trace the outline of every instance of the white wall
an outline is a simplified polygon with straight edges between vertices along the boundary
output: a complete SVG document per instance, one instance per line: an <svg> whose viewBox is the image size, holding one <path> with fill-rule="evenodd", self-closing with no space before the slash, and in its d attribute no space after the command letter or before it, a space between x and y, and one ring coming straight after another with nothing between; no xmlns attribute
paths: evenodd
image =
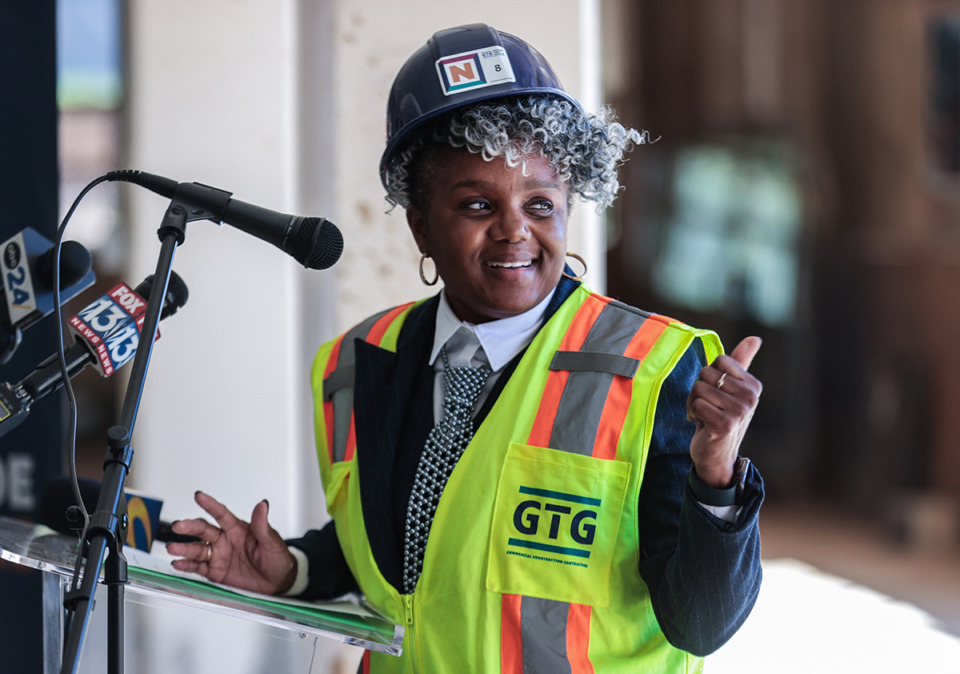
<svg viewBox="0 0 960 674"><path fill-rule="evenodd" d="M396 69L437 29L480 20L529 40L548 58L567 88L593 107L598 99L596 0L497 0L469 5L436 1L321 0L135 0L129 4L129 167L184 181L196 181L232 191L236 198L285 212L329 217L342 230L345 247L341 260L329 271L306 271L279 250L234 229L203 221L189 224L186 241L175 254L174 268L189 285L191 297L184 310L161 325L134 436L135 455L130 484L165 499L164 520L199 515L191 499L196 489L208 490L244 517L262 497L270 500L272 522L287 537L325 521L313 449L308 374L312 355L322 342L378 309L429 294L417 277L418 256L400 210L386 216L377 168L384 140L384 106ZM169 200L132 187L128 281L135 283L154 270L159 249L156 231ZM571 224L571 248L590 261L592 286L602 288L603 232L589 208L579 208ZM236 640L236 651L255 647ZM211 663L199 654L191 662Z"/></svg>

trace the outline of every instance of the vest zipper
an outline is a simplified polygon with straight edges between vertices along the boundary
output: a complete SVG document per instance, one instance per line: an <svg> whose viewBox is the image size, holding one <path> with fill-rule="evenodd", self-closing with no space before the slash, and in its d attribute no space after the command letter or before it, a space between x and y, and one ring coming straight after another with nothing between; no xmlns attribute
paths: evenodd
<svg viewBox="0 0 960 674"><path fill-rule="evenodd" d="M405 630L403 644L403 649L408 656L414 672L418 670L416 656L413 642L415 637L413 633L414 611L413 607L414 599L414 594L401 595L404 610Z"/></svg>

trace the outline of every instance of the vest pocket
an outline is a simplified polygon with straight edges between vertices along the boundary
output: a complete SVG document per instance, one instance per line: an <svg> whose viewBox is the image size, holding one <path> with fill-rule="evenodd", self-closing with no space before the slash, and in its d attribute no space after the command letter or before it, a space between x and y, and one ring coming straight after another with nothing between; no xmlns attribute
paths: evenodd
<svg viewBox="0 0 960 674"><path fill-rule="evenodd" d="M629 462L603 459L511 442L500 474L488 553L486 589L499 593L523 595L599 607L609 606L610 574L630 468Z"/></svg>

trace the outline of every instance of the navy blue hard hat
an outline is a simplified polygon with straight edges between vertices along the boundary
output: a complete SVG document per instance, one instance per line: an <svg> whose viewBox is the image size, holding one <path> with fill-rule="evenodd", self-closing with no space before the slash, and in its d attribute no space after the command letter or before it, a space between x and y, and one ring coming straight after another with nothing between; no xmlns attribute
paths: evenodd
<svg viewBox="0 0 960 674"><path fill-rule="evenodd" d="M564 90L558 78L545 58L525 41L484 24L472 24L443 30L436 33L405 62L395 79L388 98L386 131L387 143L380 162L380 176L386 187L385 171L393 155L412 132L429 120L449 111L484 100L526 94L549 94L570 102L579 109L579 103Z"/></svg>

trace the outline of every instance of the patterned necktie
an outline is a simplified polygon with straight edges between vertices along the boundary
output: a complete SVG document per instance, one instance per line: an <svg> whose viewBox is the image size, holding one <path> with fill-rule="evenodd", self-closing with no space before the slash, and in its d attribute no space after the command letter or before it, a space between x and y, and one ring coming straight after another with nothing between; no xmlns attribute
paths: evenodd
<svg viewBox="0 0 960 674"><path fill-rule="evenodd" d="M404 594L413 592L422 569L423 555L431 524L443 489L453 469L473 435L472 411L491 371L488 367L450 367L445 348L441 352L444 364L443 376L444 388L441 419L428 435L417 469L408 507L404 541L403 580Z"/></svg>

